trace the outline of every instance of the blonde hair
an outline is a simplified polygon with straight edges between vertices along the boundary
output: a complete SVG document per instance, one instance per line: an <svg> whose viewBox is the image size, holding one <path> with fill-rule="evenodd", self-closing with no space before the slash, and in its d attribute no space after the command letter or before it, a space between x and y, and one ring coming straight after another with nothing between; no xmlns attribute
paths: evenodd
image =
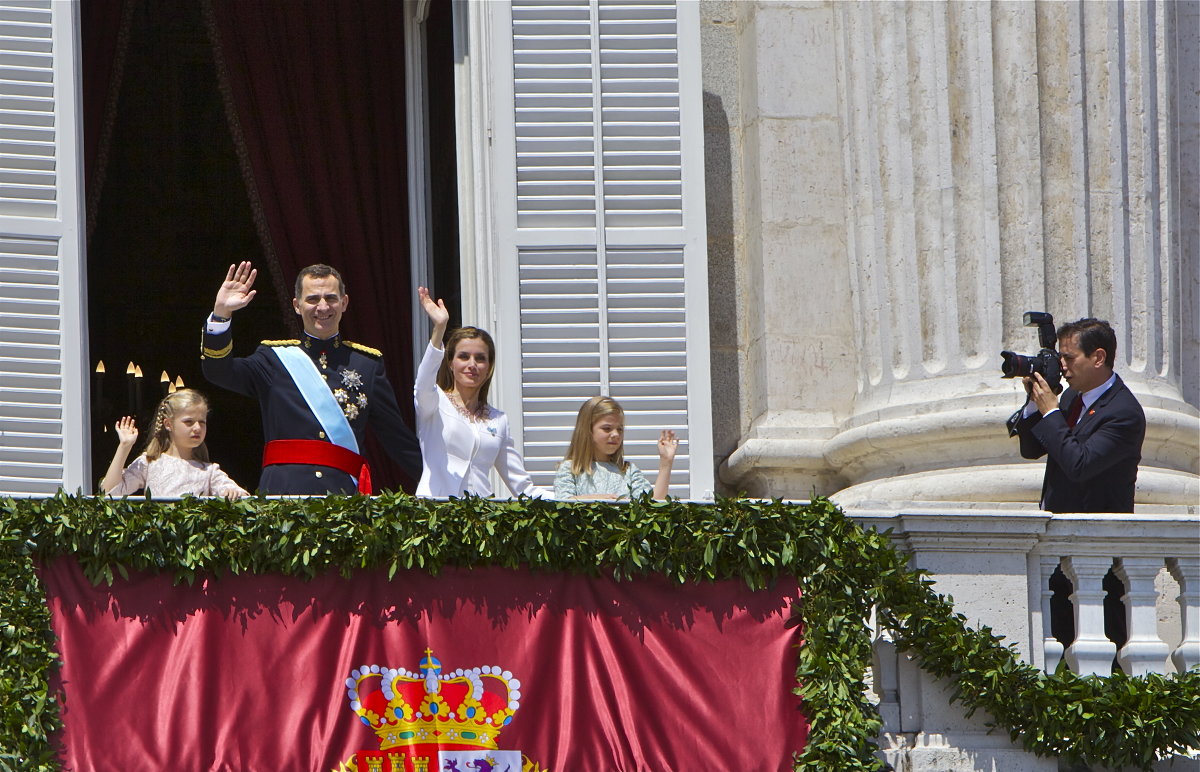
<svg viewBox="0 0 1200 772"><path fill-rule="evenodd" d="M478 398L480 404L487 404L490 386L495 370L495 344L489 333L479 328L467 326L454 329L446 339L444 346L445 354L437 375L437 384L445 393L453 390L455 386L453 373L449 364L453 361L458 344L463 340L470 339L479 339L483 341L488 351L489 365L488 374L480 388Z"/></svg>
<svg viewBox="0 0 1200 772"><path fill-rule="evenodd" d="M592 437L592 428L596 422L607 416L616 415L624 420L624 410L616 400L605 396L595 396L586 401L579 410L574 432L564 460L570 462L572 475L590 473L596 460L595 447ZM623 442L609 460L623 473L627 471L628 463L623 459Z"/></svg>
<svg viewBox="0 0 1200 772"><path fill-rule="evenodd" d="M147 461L154 461L172 446L170 432L167 425L179 412L198 405L203 405L207 411L208 401L202 394L194 389L184 388L171 393L160 402L155 412L145 450ZM204 464L210 461L205 443L201 443L193 452L193 457Z"/></svg>

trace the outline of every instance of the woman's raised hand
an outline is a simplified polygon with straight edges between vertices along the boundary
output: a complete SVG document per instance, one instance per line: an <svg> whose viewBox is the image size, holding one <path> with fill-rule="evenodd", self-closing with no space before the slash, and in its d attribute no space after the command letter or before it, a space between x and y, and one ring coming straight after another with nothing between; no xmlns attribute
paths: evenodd
<svg viewBox="0 0 1200 772"><path fill-rule="evenodd" d="M115 427L120 445L128 447L133 445L136 441L139 433L135 421L132 417L126 416L121 418L116 422Z"/></svg>
<svg viewBox="0 0 1200 772"><path fill-rule="evenodd" d="M435 325L444 325L448 324L449 318L449 313L444 304L443 300L439 299L435 301L431 296L427 288L423 287L418 287L418 298L423 309Z"/></svg>
<svg viewBox="0 0 1200 772"><path fill-rule="evenodd" d="M442 342L449 319L449 313L445 306L444 301L440 299L434 300L426 287L418 287L418 301L432 323L430 342L437 349L442 349Z"/></svg>
<svg viewBox="0 0 1200 772"><path fill-rule="evenodd" d="M222 317L229 318L233 312L245 307L252 300L256 293L252 288L257 275L257 269L254 269L249 261L244 261L238 264L231 264L224 281L218 291L214 304L213 313Z"/></svg>

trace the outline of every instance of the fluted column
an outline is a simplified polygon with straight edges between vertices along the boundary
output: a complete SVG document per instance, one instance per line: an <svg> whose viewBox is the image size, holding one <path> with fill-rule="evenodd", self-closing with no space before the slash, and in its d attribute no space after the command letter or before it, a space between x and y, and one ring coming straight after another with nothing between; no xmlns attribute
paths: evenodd
<svg viewBox="0 0 1200 772"><path fill-rule="evenodd" d="M1037 502L1042 464L1022 462L1002 420L1025 399L1020 383L999 378L999 350L1037 351L1036 331L1020 327L1024 310L1049 310L1059 323L1090 315L1110 319L1118 333L1117 370L1143 401L1149 423L1137 499L1140 504L1189 504L1197 497L1197 410L1183 394L1184 374L1195 369L1195 318L1182 306L1187 277L1197 275L1196 254L1181 249L1187 200L1181 188L1198 175L1179 166L1180 128L1171 91L1183 74L1173 64L1174 3L837 3L848 245L859 379L849 416L825 444L825 459L849 484L836 496L842 504L933 500Z"/></svg>

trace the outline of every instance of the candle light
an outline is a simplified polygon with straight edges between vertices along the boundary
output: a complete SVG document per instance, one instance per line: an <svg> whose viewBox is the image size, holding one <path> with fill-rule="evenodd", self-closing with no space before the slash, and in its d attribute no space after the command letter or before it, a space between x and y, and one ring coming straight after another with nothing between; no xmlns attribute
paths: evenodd
<svg viewBox="0 0 1200 772"><path fill-rule="evenodd" d="M142 412L142 396L143 374L141 367L137 366L135 369L135 398L136 416L140 416Z"/></svg>
<svg viewBox="0 0 1200 772"><path fill-rule="evenodd" d="M131 360L126 368L127 392L127 415L135 415L136 400L135 391L135 379L136 367Z"/></svg>
<svg viewBox="0 0 1200 772"><path fill-rule="evenodd" d="M104 363L101 359L97 365L93 374L92 383L92 400L93 420L99 422L102 426L106 420L104 413L104 406L103 384L105 372L105 367Z"/></svg>
<svg viewBox="0 0 1200 772"><path fill-rule="evenodd" d="M179 375L176 380L174 386L175 384L176 389L184 389L184 382L181 375Z"/></svg>
<svg viewBox="0 0 1200 772"><path fill-rule="evenodd" d="M160 386L164 397L173 391L171 380L167 372L163 370L160 376Z"/></svg>

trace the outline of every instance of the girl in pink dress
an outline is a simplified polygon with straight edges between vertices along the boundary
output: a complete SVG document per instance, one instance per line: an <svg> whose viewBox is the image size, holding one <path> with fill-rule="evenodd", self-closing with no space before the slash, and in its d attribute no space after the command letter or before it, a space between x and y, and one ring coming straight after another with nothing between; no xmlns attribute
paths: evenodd
<svg viewBox="0 0 1200 772"><path fill-rule="evenodd" d="M144 452L125 469L124 464L139 434L133 418L125 416L116 423L119 445L100 487L110 496L126 496L144 488L151 497L174 498L186 495L203 496L223 496L231 500L250 495L210 460L204 441L206 436L208 405L203 395L193 389L181 389L165 397L156 409L152 425L153 431Z"/></svg>

